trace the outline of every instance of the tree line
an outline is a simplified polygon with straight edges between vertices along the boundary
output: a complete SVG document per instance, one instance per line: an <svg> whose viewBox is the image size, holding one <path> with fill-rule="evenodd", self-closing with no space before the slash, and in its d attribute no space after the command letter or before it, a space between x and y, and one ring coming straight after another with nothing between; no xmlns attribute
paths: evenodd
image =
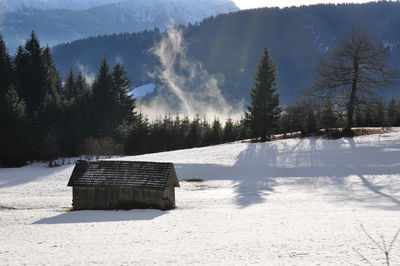
<svg viewBox="0 0 400 266"><path fill-rule="evenodd" d="M400 126L400 102L395 97L388 102L378 95L379 90L395 85L398 74L387 66L388 50L364 30L354 28L349 38L318 63L315 82L307 92L292 104L285 107L281 107L277 81L278 75L276 66L272 59L268 48L264 49L255 75L254 86L250 93L251 101L241 120L237 121L228 120L224 122L215 119L211 122L198 116L192 118L168 115L150 122L146 116L136 110L136 102L131 93L131 81L121 64L110 66L106 58L102 61L97 74L92 84L88 84L85 74L69 72L64 81L56 68L49 47L42 47L34 32L30 37L18 50L14 58L8 54L6 45L0 35L0 166L18 166L34 160L46 160L52 164L58 157L71 157L85 155L90 158L102 155L130 155L212 145L239 140L250 139L257 141L265 141L280 133L284 136L288 133L299 132L304 136L321 132L345 128L341 135L351 136L353 126Z"/></svg>
<svg viewBox="0 0 400 266"><path fill-rule="evenodd" d="M42 47L36 35L33 31L31 36L18 50L14 58L9 55L4 40L0 35L0 166L18 166L34 160L46 160L51 164L59 157L114 155L129 155L210 145L237 140L248 136L243 121L235 122L229 119L223 124L216 118L212 123L198 117L172 117L168 115L154 121L149 121L145 115L136 112L136 102L131 93L131 81L121 64L110 66L106 58L103 59L93 83L89 85L83 73L75 74L70 70L63 82L55 66L49 47Z"/></svg>
<svg viewBox="0 0 400 266"><path fill-rule="evenodd" d="M277 88L277 77L276 68L267 48L264 49L255 78L254 87L251 92L251 103L246 114L246 119L249 125L252 138L264 141L274 133L300 131L302 136L319 133L322 128L326 131L333 130L336 136L353 136L353 127L400 126L400 107L398 99L392 98L387 104L382 96L384 90L398 85L399 72L390 68L389 63L390 47L386 46L372 35L369 31L359 27L353 27L348 37L341 42L337 48L333 50L319 61L316 68L316 77L314 83L305 91L303 95L292 104L282 109L279 105L279 94Z"/></svg>

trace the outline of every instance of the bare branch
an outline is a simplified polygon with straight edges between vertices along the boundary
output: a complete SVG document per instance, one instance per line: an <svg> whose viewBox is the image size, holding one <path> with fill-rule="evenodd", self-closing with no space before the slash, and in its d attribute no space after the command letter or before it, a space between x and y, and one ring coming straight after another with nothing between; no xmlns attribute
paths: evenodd
<svg viewBox="0 0 400 266"><path fill-rule="evenodd" d="M385 249L369 234L365 229L363 225L362 224L360 225L362 229L365 234L383 253L385 253Z"/></svg>
<svg viewBox="0 0 400 266"><path fill-rule="evenodd" d="M373 264L364 256L357 250L354 248L353 249L362 259L363 260L369 264L373 266Z"/></svg>
<svg viewBox="0 0 400 266"><path fill-rule="evenodd" d="M388 252L390 252L395 242L400 234L400 226L398 230L397 231L397 232L391 242L389 246Z"/></svg>

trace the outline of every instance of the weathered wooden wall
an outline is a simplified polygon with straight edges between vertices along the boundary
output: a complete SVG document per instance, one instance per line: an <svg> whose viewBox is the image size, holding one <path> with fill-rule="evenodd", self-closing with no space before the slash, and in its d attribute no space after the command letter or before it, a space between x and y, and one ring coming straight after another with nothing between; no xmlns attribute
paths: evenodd
<svg viewBox="0 0 400 266"><path fill-rule="evenodd" d="M73 187L73 210L98 210L119 209L152 208L165 210L175 208L175 192L174 187L169 186L164 190L155 190L126 187Z"/></svg>

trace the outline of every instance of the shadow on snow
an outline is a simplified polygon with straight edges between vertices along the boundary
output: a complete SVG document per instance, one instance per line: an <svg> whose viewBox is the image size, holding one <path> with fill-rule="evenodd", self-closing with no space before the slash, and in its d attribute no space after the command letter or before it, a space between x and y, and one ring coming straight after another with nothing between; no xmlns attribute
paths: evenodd
<svg viewBox="0 0 400 266"><path fill-rule="evenodd" d="M111 211L74 211L60 214L56 216L42 219L33 223L34 224L58 224L81 223L86 223L109 222L125 221L144 220L152 220L169 212L164 211L156 210L147 210Z"/></svg>
<svg viewBox="0 0 400 266"><path fill-rule="evenodd" d="M395 182L392 180L375 178L374 176L385 175L399 175L400 171L399 156L400 142L381 144L375 146L357 147L355 142L351 137L338 140L328 140L316 138L306 138L291 142L280 141L276 142L248 144L247 148L238 155L236 162L233 166L226 166L214 164L176 164L178 176L185 179L194 178L209 180L231 180L236 181L235 189L236 195L235 201L238 206L242 208L265 201L267 195L274 192L274 188L279 184L296 185L307 185L313 188L329 187L328 195L339 196L335 200L352 200L371 204L370 207L376 207L400 210L400 194L394 195L400 192L400 180ZM355 189L354 179L349 181L348 176L359 177L361 188ZM385 207L381 204L383 199Z"/></svg>
<svg viewBox="0 0 400 266"><path fill-rule="evenodd" d="M53 175L59 172L61 172L72 166L70 165L66 165L58 167L53 168L45 167L41 164L37 164L33 167L30 165L18 168L0 168L0 189L3 188L11 187L32 182L40 178L44 178L48 176Z"/></svg>

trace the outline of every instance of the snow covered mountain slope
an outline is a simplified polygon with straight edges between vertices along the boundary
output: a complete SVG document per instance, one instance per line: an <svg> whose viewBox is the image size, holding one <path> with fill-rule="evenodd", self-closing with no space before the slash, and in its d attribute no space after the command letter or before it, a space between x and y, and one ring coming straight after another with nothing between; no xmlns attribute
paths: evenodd
<svg viewBox="0 0 400 266"><path fill-rule="evenodd" d="M51 46L61 43L98 35L129 32L137 32L156 28L164 29L173 23L180 24L185 24L198 22L210 16L239 10L231 0L134 0L114 1L110 0L82 1L63 1L59 0L55 2L43 0L35 1L27 1L26 5L30 8L25 8L24 0L14 2L8 10L19 10L16 12L6 13L1 16L0 25L0 32L4 37L10 50L14 52L17 46L23 43L33 29L36 32L43 44ZM40 5L40 1L47 2ZM22 7L18 8L18 2Z"/></svg>
<svg viewBox="0 0 400 266"><path fill-rule="evenodd" d="M0 206L12 207L16 210L0 210L0 265L19 264L89 264L186 265L190 264L229 265L364 265L363 261L353 248L378 265L385 264L381 253L360 229L360 223L375 237L380 238L380 233L388 240L394 236L400 222L400 128L388 134L357 137L352 139L327 140L316 138L294 139L258 144L234 143L195 149L176 151L123 158L123 160L149 160L174 162L182 186L176 189L177 209L165 212L156 210L108 211L88 211L66 212L66 208L71 206L71 188L66 187L73 166L50 168L37 164L15 169L0 169ZM400 265L399 242L395 243L391 259L392 265ZM192 178L203 179L203 183L184 181Z"/></svg>
<svg viewBox="0 0 400 266"><path fill-rule="evenodd" d="M4 12L15 12L24 11L28 9L39 9L43 10L58 9L83 10L98 6L115 3L123 1L124 0L0 0L0 6L2 6Z"/></svg>

